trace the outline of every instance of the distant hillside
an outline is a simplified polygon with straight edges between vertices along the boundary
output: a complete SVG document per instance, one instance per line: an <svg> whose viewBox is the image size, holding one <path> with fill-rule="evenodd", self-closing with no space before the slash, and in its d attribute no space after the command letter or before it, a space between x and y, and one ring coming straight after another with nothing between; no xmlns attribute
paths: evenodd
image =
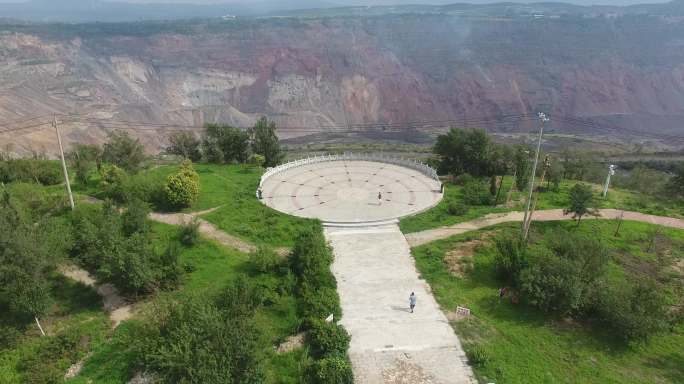
<svg viewBox="0 0 684 384"><path fill-rule="evenodd" d="M457 120L503 132L517 132L534 129L533 122L519 123L501 118L544 111L559 118L552 121L552 129L561 133L587 133L639 140L659 135L665 143L684 146L671 137L684 135L684 20L681 3L621 8L586 8L557 4L531 5L461 6L429 7L407 13L351 16L352 9L328 10L339 15L298 12L298 17L242 18L227 20L77 24L0 24L0 123L34 116L75 112L102 119L198 125L208 122L224 122L242 126L251 125L262 113L291 128L281 131L283 137L297 137L362 124L394 124L402 130L404 122ZM92 121L64 127L68 141L100 141L107 129ZM28 130L15 133L12 140L20 148L51 146L51 133ZM436 131L437 123L398 134L405 141ZM162 147L164 134L149 130L143 135L150 148ZM10 141L0 135L0 145Z"/></svg>

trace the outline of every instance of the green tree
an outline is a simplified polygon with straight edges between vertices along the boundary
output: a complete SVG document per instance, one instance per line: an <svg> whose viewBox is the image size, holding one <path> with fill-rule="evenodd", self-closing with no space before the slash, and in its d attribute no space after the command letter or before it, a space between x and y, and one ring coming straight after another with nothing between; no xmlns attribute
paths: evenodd
<svg viewBox="0 0 684 384"><path fill-rule="evenodd" d="M283 157L278 138L276 134L276 127L275 122L269 120L265 117L261 117L250 131L252 151L257 154L264 156L264 165L267 167L272 167L278 165L281 161Z"/></svg>
<svg viewBox="0 0 684 384"><path fill-rule="evenodd" d="M142 163L145 159L144 148L138 139L133 138L125 132L117 131L110 134L107 142L104 144L102 157L103 161L119 166L127 171L135 173L141 168Z"/></svg>
<svg viewBox="0 0 684 384"><path fill-rule="evenodd" d="M48 312L52 302L48 283L50 274L54 271L57 259L62 255L66 240L62 235L55 232L59 226L53 221L47 218L40 218L37 223L25 219L31 215L21 213L7 190L2 192L2 197L0 201L0 265L0 307L7 307L10 313L19 318L31 317L43 333L39 318Z"/></svg>
<svg viewBox="0 0 684 384"><path fill-rule="evenodd" d="M563 179L563 175L565 172L564 168L561 162L556 159L551 161L551 165L547 171L547 190L552 183L553 187L552 190L556 192L560 189L560 184Z"/></svg>
<svg viewBox="0 0 684 384"><path fill-rule="evenodd" d="M68 157L75 172L76 180L83 185L87 184L90 173L96 168L99 169L102 161L102 150L98 145L76 144L68 155Z"/></svg>
<svg viewBox="0 0 684 384"><path fill-rule="evenodd" d="M530 179L531 174L530 157L530 151L526 147L520 146L515 151L514 159L516 179L515 181L516 189L519 191L524 191L528 187Z"/></svg>
<svg viewBox="0 0 684 384"><path fill-rule="evenodd" d="M164 190L167 202L174 207L187 207L192 205L197 199L199 195L199 176L194 169L191 162L189 160L185 160L182 164L180 170L174 174L168 176Z"/></svg>
<svg viewBox="0 0 684 384"><path fill-rule="evenodd" d="M447 134L438 136L437 141L433 149L434 153L440 156L440 163L438 169L440 173L447 173L456 176L466 173L476 177L489 176L493 174L493 167L491 159L492 145L487 133L483 130L479 129L474 129L464 130L452 128Z"/></svg>
<svg viewBox="0 0 684 384"><path fill-rule="evenodd" d="M207 161L214 163L230 163L234 162L243 163L249 158L250 148L250 136L248 132L227 125L211 124L205 125L205 133L201 144L202 150Z"/></svg>
<svg viewBox="0 0 684 384"><path fill-rule="evenodd" d="M195 137L194 133L188 132L175 132L168 135L169 145L166 149L168 153L180 156L191 161L196 162L201 160L201 154L200 147L201 141Z"/></svg>
<svg viewBox="0 0 684 384"><path fill-rule="evenodd" d="M680 165L676 170L674 175L668 182L666 186L666 190L669 195L675 198L684 199L684 165Z"/></svg>
<svg viewBox="0 0 684 384"><path fill-rule="evenodd" d="M593 194L590 186L582 183L577 183L569 190L569 206L563 211L566 215L572 212L573 218L577 220L577 225L579 225L582 217L588 214L591 215L598 215L595 205Z"/></svg>

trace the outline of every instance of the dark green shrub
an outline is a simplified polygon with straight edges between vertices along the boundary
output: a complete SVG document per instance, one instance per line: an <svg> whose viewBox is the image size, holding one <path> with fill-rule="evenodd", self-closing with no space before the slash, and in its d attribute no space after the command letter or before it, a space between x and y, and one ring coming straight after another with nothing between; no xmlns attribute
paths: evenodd
<svg viewBox="0 0 684 384"><path fill-rule="evenodd" d="M319 228L312 228L301 232L297 238L289 259L291 269L298 282L298 290L305 292L309 290L315 290L322 287L336 287L335 279L330 270L330 266L333 260L332 253L326 242L321 229Z"/></svg>
<svg viewBox="0 0 684 384"><path fill-rule="evenodd" d="M529 260L528 267L520 271L518 282L521 290L528 301L533 305L545 311L555 311L563 314L570 313L579 313L589 308L595 296L598 282L604 271L609 259L608 253L605 247L595 239L588 236L572 232L558 231L547 235L545 242L533 248Z"/></svg>
<svg viewBox="0 0 684 384"><path fill-rule="evenodd" d="M487 182L480 180L476 180L469 182L465 183L463 187L463 200L466 204L471 205L491 205L493 201L493 196L490 194L489 189Z"/></svg>
<svg viewBox="0 0 684 384"><path fill-rule="evenodd" d="M466 349L466 355L471 365L483 367L491 360L490 355L488 351L484 346L480 345L476 345Z"/></svg>
<svg viewBox="0 0 684 384"><path fill-rule="evenodd" d="M653 335L667 330L669 323L668 303L662 288L656 281L649 278L643 278L630 283L626 282L622 283L603 284L598 292L598 297L595 310L598 316L603 323L625 341L638 340L645 340Z"/></svg>
<svg viewBox="0 0 684 384"><path fill-rule="evenodd" d="M140 141L131 137L128 133L121 131L110 133L108 142L104 143L102 157L103 161L117 166L129 172L134 173L140 170L142 163L145 159L144 148Z"/></svg>
<svg viewBox="0 0 684 384"><path fill-rule="evenodd" d="M264 273L268 273L277 272L279 268L282 264L282 260L275 251L268 247L263 246L259 246L256 251L250 253L249 257L250 263L257 272Z"/></svg>
<svg viewBox="0 0 684 384"><path fill-rule="evenodd" d="M16 327L10 326L0 325L0 351L7 349L11 349L15 347L19 341L22 335L20 331Z"/></svg>
<svg viewBox="0 0 684 384"><path fill-rule="evenodd" d="M305 326L310 326L312 322L323 320L331 314L338 320L341 316L341 310L339 296L335 288L327 287L322 287L317 289L305 291L301 293L301 314L305 322Z"/></svg>
<svg viewBox="0 0 684 384"><path fill-rule="evenodd" d="M521 270L528 266L527 253L527 247L524 241L522 241L518 232L511 234L505 235L495 238L496 251L494 261L497 275L500 279L506 282L516 284Z"/></svg>
<svg viewBox="0 0 684 384"><path fill-rule="evenodd" d="M181 243L186 246L190 247L196 245L200 240L200 232L199 230L200 226L200 222L197 218L193 218L190 222L185 222L180 226L179 231L179 238Z"/></svg>
<svg viewBox="0 0 684 384"><path fill-rule="evenodd" d="M450 201L447 206L447 213L454 216L462 216L468 213L468 207L460 202L454 201Z"/></svg>
<svg viewBox="0 0 684 384"><path fill-rule="evenodd" d="M48 336L41 340L41 344L34 352L22 356L17 365L18 370L22 373L22 382L39 384L50 383L63 383L65 370L83 356L88 345L89 340L87 336L83 336L74 331L69 331L53 336Z"/></svg>
<svg viewBox="0 0 684 384"><path fill-rule="evenodd" d="M323 321L318 321L313 323L311 328L308 333L308 339L313 356L317 357L321 357L325 355L333 355L344 356L349 346L351 338L345 329L340 325Z"/></svg>
<svg viewBox="0 0 684 384"><path fill-rule="evenodd" d="M140 199L134 198L127 205L124 212L121 216L124 235L129 236L137 232L146 232L149 230L148 215L150 211L149 205Z"/></svg>
<svg viewBox="0 0 684 384"><path fill-rule="evenodd" d="M348 359L344 356L328 356L315 362L312 368L312 375L311 379L313 383L328 384L353 384L353 373L351 365Z"/></svg>
<svg viewBox="0 0 684 384"><path fill-rule="evenodd" d="M249 296L251 291L242 291L240 287L232 287L216 301L200 296L183 297L182 300L164 302L152 308L143 321L131 323L131 330L124 341L134 358L145 370L155 373L163 382L172 383L260 383L265 381L263 366L263 349L260 343L261 334L254 319L254 308L244 304L255 302L255 298Z"/></svg>
<svg viewBox="0 0 684 384"><path fill-rule="evenodd" d="M9 159L11 160L0 161L0 182L6 183L17 182L38 183L44 185L55 185L63 182L63 176L61 167L59 162L55 161L39 159Z"/></svg>

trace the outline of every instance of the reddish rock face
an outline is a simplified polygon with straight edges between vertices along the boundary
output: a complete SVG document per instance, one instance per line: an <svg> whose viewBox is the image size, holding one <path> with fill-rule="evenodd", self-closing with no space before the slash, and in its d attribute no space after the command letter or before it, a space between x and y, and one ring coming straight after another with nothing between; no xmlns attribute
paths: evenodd
<svg viewBox="0 0 684 384"><path fill-rule="evenodd" d="M54 113L77 113L104 119L197 125L207 122L224 122L240 126L250 126L259 115L269 115L280 124L283 138L340 130L350 125L377 123L390 124L414 121L483 120L476 124L504 132L530 128L515 122L495 121L498 117L546 110L550 115L578 117L619 127L632 134L640 130L649 134L684 134L684 21L644 16L613 18L539 20L515 18L479 19L437 15L403 15L362 18L293 19L58 26L0 27L0 66L0 122ZM65 125L67 141L100 141L104 136L104 128L95 122ZM21 148L47 146L46 132L28 130L10 139ZM590 131L596 127L556 120L553 128L571 133ZM141 134L152 151L164 145L164 134L149 132ZM10 142L5 135L0 143Z"/></svg>

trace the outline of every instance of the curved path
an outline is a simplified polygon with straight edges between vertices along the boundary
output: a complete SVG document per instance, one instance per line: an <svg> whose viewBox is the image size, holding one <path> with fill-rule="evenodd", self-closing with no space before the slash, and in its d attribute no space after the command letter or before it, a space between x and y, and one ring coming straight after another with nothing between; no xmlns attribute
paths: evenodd
<svg viewBox="0 0 684 384"><path fill-rule="evenodd" d="M478 219L453 225L407 234L405 236L407 240L412 247L422 245L437 240L495 225L508 222L522 222L524 216L523 212L509 212L500 214L490 214ZM625 220L642 222L659 225L672 228L684 229L684 220L675 218L645 214L637 212L617 210L618 209L600 209L598 217L586 216L581 220L602 219L616 219L621 217ZM534 221L551 221L572 220L572 215L565 215L561 209L546 210L536 211L533 218Z"/></svg>

